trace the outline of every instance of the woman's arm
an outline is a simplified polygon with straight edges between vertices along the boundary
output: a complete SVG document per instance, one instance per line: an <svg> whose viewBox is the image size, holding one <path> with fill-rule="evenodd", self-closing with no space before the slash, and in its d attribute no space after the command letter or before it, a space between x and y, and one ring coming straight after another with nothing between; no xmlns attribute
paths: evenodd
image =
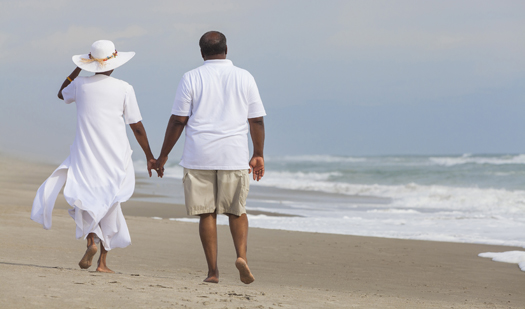
<svg viewBox="0 0 525 309"><path fill-rule="evenodd" d="M79 74L81 71L82 70L78 67L73 70L73 71L65 80L62 85L58 93L58 98L62 100L64 100L62 93L62 90L68 86Z"/></svg>
<svg viewBox="0 0 525 309"><path fill-rule="evenodd" d="M156 160L153 155L150 148L146 132L144 127L141 121L130 125L131 128L135 136L137 141L143 150L146 156L147 162L147 167L150 178L152 175L151 170L156 167Z"/></svg>

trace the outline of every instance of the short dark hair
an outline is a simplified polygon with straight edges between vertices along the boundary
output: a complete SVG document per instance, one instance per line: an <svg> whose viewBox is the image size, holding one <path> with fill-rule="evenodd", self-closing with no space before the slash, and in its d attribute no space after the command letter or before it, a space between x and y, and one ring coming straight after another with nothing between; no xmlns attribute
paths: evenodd
<svg viewBox="0 0 525 309"><path fill-rule="evenodd" d="M226 37L221 32L215 31L206 32L200 39L199 44L200 48L204 56L209 56L221 54L226 52Z"/></svg>

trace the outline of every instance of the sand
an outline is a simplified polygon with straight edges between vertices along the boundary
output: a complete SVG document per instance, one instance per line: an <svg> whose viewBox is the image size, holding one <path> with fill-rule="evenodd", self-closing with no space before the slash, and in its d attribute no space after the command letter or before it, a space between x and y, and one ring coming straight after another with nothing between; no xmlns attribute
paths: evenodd
<svg viewBox="0 0 525 309"><path fill-rule="evenodd" d="M74 221L69 217L63 196L59 196L51 230L45 230L38 224L29 219L32 201L38 187L57 166L25 161L0 155L0 308L165 308L458 308L525 308L525 274L514 264L500 263L476 256L482 252L499 252L524 249L511 247L392 239L270 230L251 228L249 234L248 262L256 281L249 285L241 283L235 263L235 254L228 227L219 225L219 256L220 284L203 283L207 269L198 234L197 225L193 223L150 219L150 213L155 209L169 212L165 217L185 217L184 205L175 205L169 210L163 205L136 200L139 196L123 205L133 243L129 248L111 250L108 255L108 265L116 274L94 273L96 263L88 270L81 270L78 264L86 249L85 241L75 239Z"/></svg>

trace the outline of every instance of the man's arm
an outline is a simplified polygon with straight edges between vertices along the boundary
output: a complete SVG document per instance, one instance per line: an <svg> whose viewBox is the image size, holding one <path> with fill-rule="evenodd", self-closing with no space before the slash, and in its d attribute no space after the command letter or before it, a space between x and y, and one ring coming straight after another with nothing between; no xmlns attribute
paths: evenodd
<svg viewBox="0 0 525 309"><path fill-rule="evenodd" d="M66 78L66 79L61 86L61 87L58 93L58 98L62 100L64 100L62 93L62 90L66 87L78 76L81 71L82 70L78 67L74 69L74 70L68 77L69 79Z"/></svg>
<svg viewBox="0 0 525 309"><path fill-rule="evenodd" d="M151 170L156 167L156 161L151 151L145 129L141 121L136 123L130 124L130 126L134 134L137 141L143 150L146 156L147 162L147 167L150 178L152 174Z"/></svg>
<svg viewBox="0 0 525 309"><path fill-rule="evenodd" d="M264 123L263 117L254 118L248 119L250 126L250 134L252 139L254 151L253 155L249 163L250 167L250 174L253 170L253 180L259 181L264 175L264 158L263 154L265 134Z"/></svg>
<svg viewBox="0 0 525 309"><path fill-rule="evenodd" d="M159 177L163 177L164 166L168 158L168 155L180 137L181 134L188 121L189 116L183 116L171 115L166 131L164 140L160 155L157 160L157 172Z"/></svg>

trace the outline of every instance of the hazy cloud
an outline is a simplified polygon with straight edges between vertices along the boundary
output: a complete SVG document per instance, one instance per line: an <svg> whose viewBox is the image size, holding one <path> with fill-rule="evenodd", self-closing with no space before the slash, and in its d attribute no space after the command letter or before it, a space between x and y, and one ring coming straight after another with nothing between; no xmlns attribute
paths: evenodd
<svg viewBox="0 0 525 309"><path fill-rule="evenodd" d="M525 124L519 116L525 114L525 1L446 0L354 1L348 0L310 1L302 0L268 1L218 0L102 1L79 2L62 0L40 1L0 0L0 90L3 96L0 102L0 132L17 132L16 135L0 135L1 150L21 148L19 140L24 140L26 149L36 145L49 145L49 153L61 149L65 153L74 129L74 107L64 107L56 97L56 91L72 68L71 55L88 52L92 42L99 39L112 39L119 49L138 52L132 62L116 71L114 75L131 83L135 88L152 147L157 150L162 142L167 118L178 81L184 72L202 64L197 41L206 30L224 31L228 39L229 57L236 65L249 70L255 77L268 112L267 127L268 153L384 154L403 153L525 152Z"/></svg>
<svg viewBox="0 0 525 309"><path fill-rule="evenodd" d="M66 51L69 55L71 49L81 46L86 46L86 42L93 42L99 39L107 39L115 41L146 35L147 31L139 26L129 26L122 30L111 31L98 27L88 27L72 26L63 32L56 32L48 36L29 41L29 46L35 50L51 52L62 52Z"/></svg>

